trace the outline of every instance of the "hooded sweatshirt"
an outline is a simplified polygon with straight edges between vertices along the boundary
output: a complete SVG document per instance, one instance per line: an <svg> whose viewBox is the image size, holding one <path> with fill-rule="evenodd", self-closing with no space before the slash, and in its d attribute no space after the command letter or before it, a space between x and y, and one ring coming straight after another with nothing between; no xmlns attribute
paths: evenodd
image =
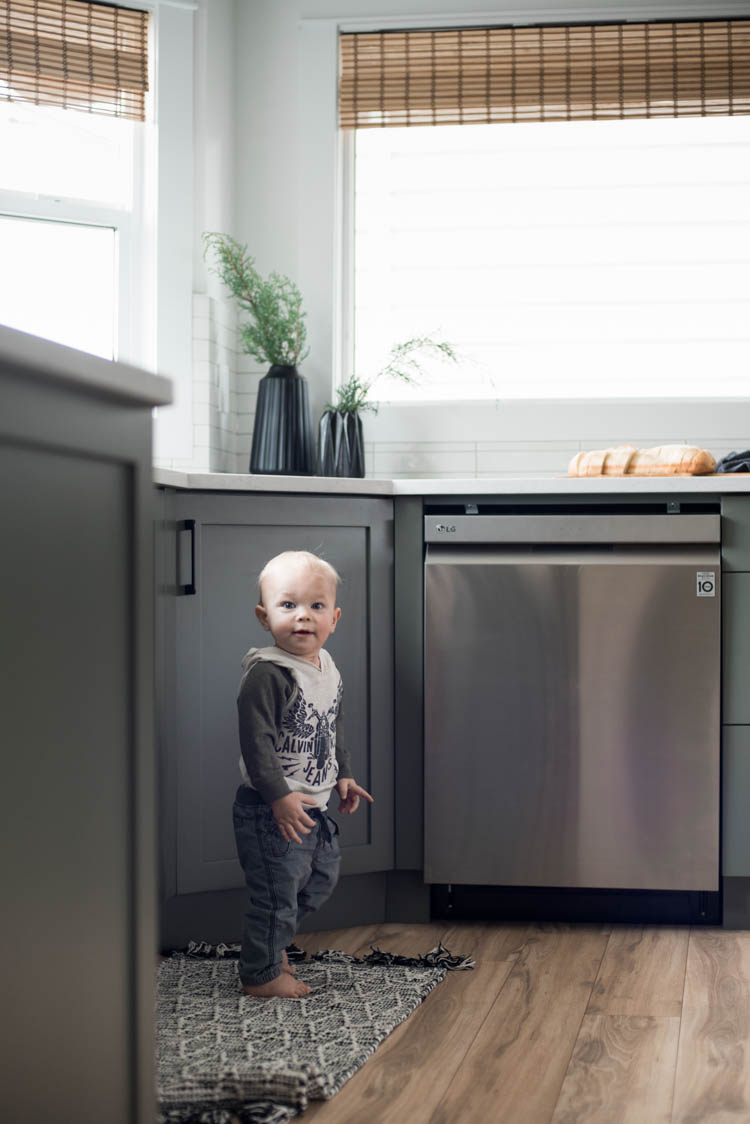
<svg viewBox="0 0 750 1124"><path fill-rule="evenodd" d="M242 660L243 675L239 686L238 707L241 755L239 764L243 782L260 793L267 804L294 791L309 795L324 810L338 777L352 777L349 755L343 747L341 698L342 692L341 677L330 655L324 650L320 651L320 668L273 645L265 648L251 648Z"/></svg>

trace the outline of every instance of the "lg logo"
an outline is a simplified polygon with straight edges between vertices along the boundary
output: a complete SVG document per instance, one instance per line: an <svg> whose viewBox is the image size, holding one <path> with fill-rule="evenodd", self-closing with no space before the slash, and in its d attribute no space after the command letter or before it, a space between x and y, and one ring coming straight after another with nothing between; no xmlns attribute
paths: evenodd
<svg viewBox="0 0 750 1124"><path fill-rule="evenodd" d="M436 532L441 533L455 533L456 529L456 525L446 525L441 523L436 525L435 528Z"/></svg>
<svg viewBox="0 0 750 1124"><path fill-rule="evenodd" d="M696 595L699 597L715 597L715 572L696 572Z"/></svg>

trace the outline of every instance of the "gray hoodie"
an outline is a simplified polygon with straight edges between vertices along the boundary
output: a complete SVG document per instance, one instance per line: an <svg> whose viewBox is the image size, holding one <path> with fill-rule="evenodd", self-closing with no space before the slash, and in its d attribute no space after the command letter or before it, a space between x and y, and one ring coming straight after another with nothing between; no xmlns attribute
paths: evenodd
<svg viewBox="0 0 750 1124"><path fill-rule="evenodd" d="M251 648L242 660L243 673L238 692L239 731L242 753L239 764L244 784L257 790L267 804L293 791L302 792L314 799L321 810L326 808L330 793L339 777L352 777L349 757L343 745L341 713L341 677L330 655L323 649L320 653L321 667L274 647Z"/></svg>

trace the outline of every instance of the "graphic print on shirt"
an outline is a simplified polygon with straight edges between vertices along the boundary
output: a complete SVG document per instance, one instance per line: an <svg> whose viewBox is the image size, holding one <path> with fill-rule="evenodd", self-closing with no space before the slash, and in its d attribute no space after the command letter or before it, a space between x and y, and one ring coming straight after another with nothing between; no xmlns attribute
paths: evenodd
<svg viewBox="0 0 750 1124"><path fill-rule="evenodd" d="M321 713L305 697L300 688L281 725L281 735L277 748L285 778L303 781L315 786L326 784L336 767L335 748L335 737L336 723L343 686L339 682L336 698L329 708Z"/></svg>

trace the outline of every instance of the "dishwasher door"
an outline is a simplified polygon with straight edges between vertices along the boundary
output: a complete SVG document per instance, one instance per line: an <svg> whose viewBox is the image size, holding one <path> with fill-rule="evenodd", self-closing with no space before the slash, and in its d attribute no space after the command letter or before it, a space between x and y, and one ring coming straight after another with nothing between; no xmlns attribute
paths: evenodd
<svg viewBox="0 0 750 1124"><path fill-rule="evenodd" d="M544 547L539 549L484 545L448 546L430 544L426 564L425 715L425 882L473 885L715 891L719 885L720 724L720 571L718 545Z"/></svg>

